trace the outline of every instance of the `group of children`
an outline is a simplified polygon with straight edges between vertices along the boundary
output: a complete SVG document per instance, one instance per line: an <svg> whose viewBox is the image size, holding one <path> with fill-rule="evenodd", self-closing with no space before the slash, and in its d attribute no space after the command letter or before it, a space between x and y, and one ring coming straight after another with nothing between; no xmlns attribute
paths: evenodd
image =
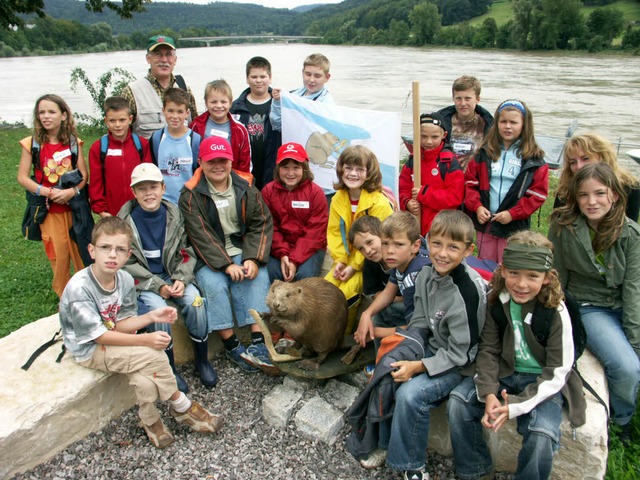
<svg viewBox="0 0 640 480"><path fill-rule="evenodd" d="M544 202L548 193L548 168L535 141L531 110L521 100L506 100L497 107L494 118L478 105L481 85L471 76L454 81L452 107L420 116L421 183L414 188L412 156L400 171L399 213L383 190L379 161L367 147L355 145L343 149L336 164L336 191L329 206L323 190L314 183L306 150L297 142L280 145L280 91L270 89L271 70L267 60L256 56L247 63L247 89L234 103L229 86L222 79L208 83L204 94L207 111L187 125L190 97L181 88L168 88L162 101L166 124L147 141L129 129L133 119L126 99L111 97L104 104L108 133L91 147L89 196L94 212L103 218L94 228L89 252L95 263L85 268L69 231L73 220L68 204L85 186L88 176L69 107L59 96L45 95L35 103L33 138L23 139L18 181L31 193L48 198L49 212L40 230L54 273L54 289L61 298L60 314L66 348L85 366L128 374L137 395L143 427L153 444L162 449L173 440L154 407L155 399L170 400L172 416L201 432L216 432L223 421L183 395L189 388L173 364L171 325L178 315L167 299L179 306L194 347L196 371L205 387L214 387L219 379L208 359L207 335L215 330L222 340L228 357L247 372L279 373L268 356L263 337L247 310L266 311L265 298L271 282L319 276L327 247L334 263L325 279L341 288L350 308L349 330L359 344L374 340L379 358L365 395L377 395L391 411L380 417L352 407L354 432L348 446L366 469L386 465L412 480L428 478L426 456L430 410L447 398L456 469L461 478L479 478L492 470L481 427L497 432L508 418L516 418L524 439L515 478L548 478L558 441L563 397L570 407L573 426L584 424L584 404L572 375L573 340L562 288L573 293L580 305L590 348L603 363L609 383L613 421L627 427L635 409L640 372L639 292L629 279L639 266L638 181L619 168L607 148L598 148L599 136L583 136L568 145L549 239L528 230L530 217ZM303 88L293 93L320 101L333 101L325 86L330 77L327 57L315 53L304 61ZM549 337L542 345L530 329L538 304L554 311ZM82 180L72 188L58 188L58 177L77 168ZM234 334L234 325L251 327L251 343L246 347ZM369 301L356 327L356 312L364 295ZM489 296L485 295L486 278L491 278ZM77 274L70 279L70 260Z"/></svg>

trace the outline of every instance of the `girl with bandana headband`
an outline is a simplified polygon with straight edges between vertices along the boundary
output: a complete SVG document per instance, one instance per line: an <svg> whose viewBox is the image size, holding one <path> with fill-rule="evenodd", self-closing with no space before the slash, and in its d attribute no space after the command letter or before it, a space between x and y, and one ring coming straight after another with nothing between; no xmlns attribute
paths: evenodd
<svg viewBox="0 0 640 480"><path fill-rule="evenodd" d="M557 273L553 268L553 244L541 234L529 230L518 232L510 237L505 248L501 267L494 273L488 298L487 316L481 336L475 367L475 377L467 377L451 392L447 408L456 472L461 479L476 479L493 471L492 459L483 436L482 427L497 433L508 419L517 418L518 430L523 436L515 479L539 478L548 479L551 473L554 453L559 447L563 402L567 405L569 419L574 428L584 424L586 404L582 392L582 383L572 368L574 360L574 349L571 319L563 301L564 296ZM542 306L553 310L553 315L546 346L538 342L531 326Z"/></svg>
<svg viewBox="0 0 640 480"><path fill-rule="evenodd" d="M640 226L625 215L626 205L625 189L620 178L608 164L601 162L587 165L580 169L571 181L566 198L566 205L553 211L551 217L550 238L554 244L557 253L554 264L558 271L563 287L571 292L580 305L581 316L587 335L587 347L600 361L604 367L608 385L611 421L621 427L621 438L623 442L630 440L630 423L636 409L640 377L640 267Z"/></svg>
<svg viewBox="0 0 640 480"><path fill-rule="evenodd" d="M477 232L478 257L492 259L500 264L507 237L517 231L530 228L530 217L546 200L548 192L548 167L544 160L544 153L535 140L532 114L526 104L519 100L506 100L499 105L494 115L495 121L491 127L477 155L471 160L465 173L465 207L474 222Z"/></svg>

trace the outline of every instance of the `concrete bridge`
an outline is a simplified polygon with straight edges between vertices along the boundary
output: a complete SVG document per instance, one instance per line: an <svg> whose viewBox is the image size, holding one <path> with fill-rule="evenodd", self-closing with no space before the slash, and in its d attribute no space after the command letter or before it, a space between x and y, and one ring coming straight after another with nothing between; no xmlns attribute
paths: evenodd
<svg viewBox="0 0 640 480"><path fill-rule="evenodd" d="M318 39L322 37L316 36L296 36L274 35L255 35L235 36L220 36L198 37L186 37L178 39L181 41L189 41L202 42L207 44L207 47L211 46L212 42L227 41L234 42L232 41L243 40L266 39L276 42L284 41L286 42L290 41Z"/></svg>

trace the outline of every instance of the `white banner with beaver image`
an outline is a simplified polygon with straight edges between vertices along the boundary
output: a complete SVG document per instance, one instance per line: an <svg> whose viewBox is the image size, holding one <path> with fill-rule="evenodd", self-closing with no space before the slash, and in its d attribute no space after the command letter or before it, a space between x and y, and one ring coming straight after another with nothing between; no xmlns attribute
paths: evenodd
<svg viewBox="0 0 640 480"><path fill-rule="evenodd" d="M335 169L339 155L348 145L364 145L373 151L378 159L383 178L383 184L390 189L397 197L398 191L399 163L401 139L401 113L365 110L313 101L283 92L281 97L282 107L282 142L297 142L304 146L309 156L311 169L315 177L314 181L326 191L333 192L333 184L337 179Z"/></svg>

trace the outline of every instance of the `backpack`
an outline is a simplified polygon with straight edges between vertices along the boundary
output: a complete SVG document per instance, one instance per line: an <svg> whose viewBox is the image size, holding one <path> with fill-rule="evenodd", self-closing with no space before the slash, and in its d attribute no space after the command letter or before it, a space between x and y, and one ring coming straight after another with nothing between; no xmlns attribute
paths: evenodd
<svg viewBox="0 0 640 480"><path fill-rule="evenodd" d="M107 177L108 176L104 175L105 169L105 163L106 157L108 150L108 134L106 134L101 137L100 142L100 161L101 167L103 174L103 185L104 195L106 196L107 189L106 184ZM137 151L140 158L140 162L142 163L144 155L140 138L137 134L132 132L131 136Z"/></svg>
<svg viewBox="0 0 640 480"><path fill-rule="evenodd" d="M149 139L149 145L150 151L152 158L153 163L158 167L158 158L159 146L165 133L165 128L163 127L162 129L155 131ZM194 142L194 132L191 128L189 136L190 140L190 144L192 151L192 155L194 159L198 159L199 155L199 148L200 142ZM194 166L193 171L195 172L196 168Z"/></svg>
<svg viewBox="0 0 640 480"><path fill-rule="evenodd" d="M572 294L568 291L564 291L564 302L571 320L574 349L574 360L572 368L574 372L578 375L585 389L587 389L605 409L608 419L609 417L608 406L595 390L582 376L577 367L577 360L583 353L586 346L587 338L587 334L582 321L579 306ZM542 303L536 302L533 312L530 326L537 342L541 345L546 348L552 322L556 309L554 308L545 307ZM502 339L507 325L508 319L501 303L497 302L490 307L491 314L498 326L500 336Z"/></svg>

